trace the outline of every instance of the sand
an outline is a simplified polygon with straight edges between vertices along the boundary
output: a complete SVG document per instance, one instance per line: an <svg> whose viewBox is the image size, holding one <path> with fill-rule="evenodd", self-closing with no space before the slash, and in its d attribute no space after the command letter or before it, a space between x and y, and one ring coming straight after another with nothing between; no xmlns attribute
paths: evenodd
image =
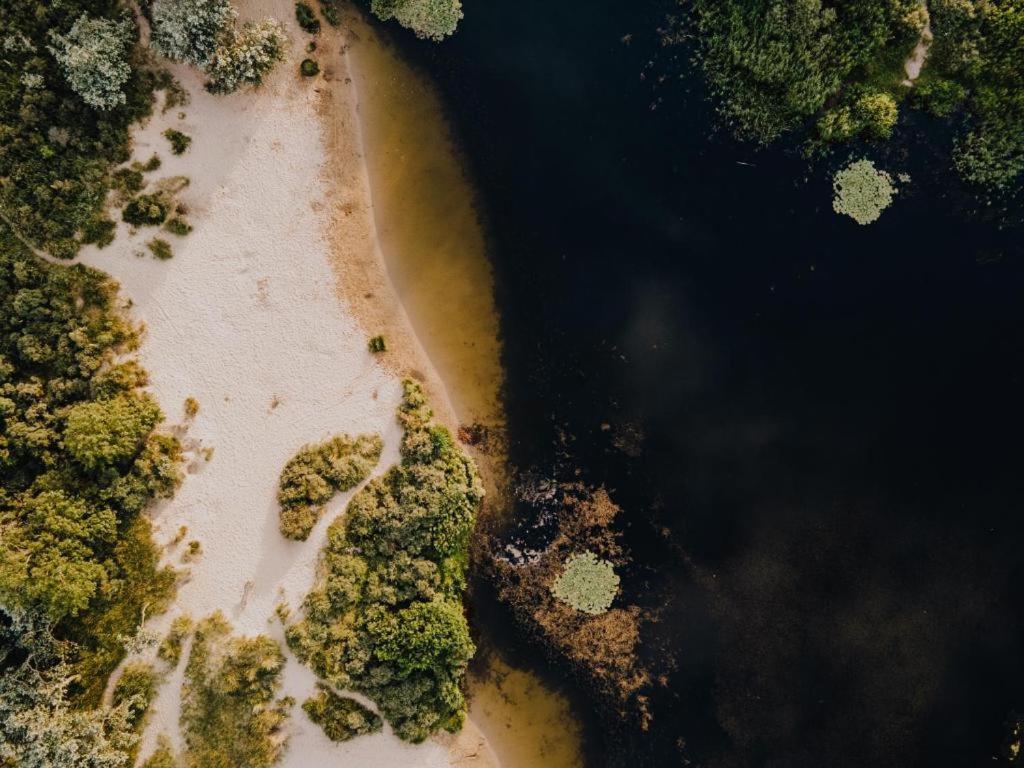
<svg viewBox="0 0 1024 768"><path fill-rule="evenodd" d="M120 282L133 318L145 326L140 358L169 422L184 430L188 475L175 497L151 510L158 542L168 543L166 560L177 565L188 540L199 540L204 553L192 563L171 611L150 621L147 627L161 633L180 612L200 617L221 609L240 633L283 637L274 609L282 601L296 609L313 582L316 560L329 524L356 491L337 496L306 543L287 541L277 530L276 480L283 465L303 444L340 432L378 432L386 444L376 475L397 460L400 433L394 415L400 396L399 373L420 377L441 418L453 426L450 401L391 288L378 246L356 110L357 96L346 78L344 57L333 56L331 82L301 79L297 73L305 40L296 30L291 0L243 5L243 18L270 12L284 22L293 40L289 57L261 88L225 97L206 94L199 73L177 65L171 69L191 94L191 104L156 115L135 133L134 158L145 162L155 151L164 163L150 178L187 176L191 183L178 195L195 230L183 239L148 228L133 234L121 223L115 243L105 249L85 248L79 260L105 270ZM298 700L288 724L289 745L282 766L403 766L491 765L497 762L471 722L457 739L443 737L412 747L388 731L342 744L331 743L297 706L314 691L315 677L289 654L282 692ZM141 746L144 759L162 732L177 743L180 669L161 688ZM193 137L191 149L176 158L160 133L171 126ZM172 242L175 257L162 263L145 252L144 242L155 235ZM389 351L382 362L367 351L368 326L388 336ZM182 402L191 395L201 404L197 417L186 425ZM169 545L182 525L189 529L184 543ZM322 36L341 52L338 32ZM360 306L339 299L364 296Z"/></svg>

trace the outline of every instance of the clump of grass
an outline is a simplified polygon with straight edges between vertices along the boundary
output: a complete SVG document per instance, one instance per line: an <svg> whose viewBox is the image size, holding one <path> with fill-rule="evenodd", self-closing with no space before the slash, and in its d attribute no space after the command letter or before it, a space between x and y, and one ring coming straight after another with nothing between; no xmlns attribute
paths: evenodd
<svg viewBox="0 0 1024 768"><path fill-rule="evenodd" d="M169 242L161 238L153 238L145 244L154 257L160 260L170 260L173 256L173 250Z"/></svg>
<svg viewBox="0 0 1024 768"><path fill-rule="evenodd" d="M122 217L125 222L134 226L155 226L163 223L170 210L170 202L165 194L159 193L152 194L141 194L131 199L122 211ZM138 174L140 179L142 174Z"/></svg>
<svg viewBox="0 0 1024 768"><path fill-rule="evenodd" d="M186 550L181 559L183 563L191 562L201 556L203 552L201 543L197 540L191 540L188 544Z"/></svg>
<svg viewBox="0 0 1024 768"><path fill-rule="evenodd" d="M320 22L312 8L304 2L297 2L295 6L295 12L297 21L300 27L309 34L318 34L321 28Z"/></svg>
<svg viewBox="0 0 1024 768"><path fill-rule="evenodd" d="M188 234L192 231L192 227L185 218L178 216L174 216L166 221L163 228L170 233L177 236L182 237Z"/></svg>
<svg viewBox="0 0 1024 768"><path fill-rule="evenodd" d="M307 699L303 704L303 709L312 721L320 726L329 739L338 742L346 741L360 735L377 732L382 729L382 718L352 698L339 696L320 683L318 696Z"/></svg>
<svg viewBox="0 0 1024 768"><path fill-rule="evenodd" d="M194 396L188 396L184 403L184 411L187 418L192 419L199 413L200 407L199 401Z"/></svg>
<svg viewBox="0 0 1024 768"><path fill-rule="evenodd" d="M178 762L175 756L170 742L166 735L162 734L158 738L158 744L157 748L154 752L141 766L141 768L178 768Z"/></svg>
<svg viewBox="0 0 1024 768"><path fill-rule="evenodd" d="M168 140L171 145L171 150L174 155L182 155L189 147L192 141L191 137L173 128L168 128L163 132L163 136Z"/></svg>
<svg viewBox="0 0 1024 768"><path fill-rule="evenodd" d="M128 708L128 723L135 734L140 734L143 729L149 709L156 695L158 678L151 664L143 662L132 662L125 666L112 692L112 703L116 707L126 703ZM129 753L133 759L137 754L138 743L137 741Z"/></svg>
<svg viewBox="0 0 1024 768"><path fill-rule="evenodd" d="M303 77L313 77L319 73L319 66L317 62L310 58L305 58L300 65L300 71Z"/></svg>
<svg viewBox="0 0 1024 768"><path fill-rule="evenodd" d="M178 545L184 540L187 535L188 531L188 527L182 524L179 528L171 542L172 545Z"/></svg>
<svg viewBox="0 0 1024 768"><path fill-rule="evenodd" d="M179 662L184 640L193 630L193 622L190 616L183 615L173 619L169 632L158 648L157 656L175 668Z"/></svg>
<svg viewBox="0 0 1024 768"><path fill-rule="evenodd" d="M319 0L320 10L326 21L332 26L338 26L340 23L340 14L337 6L335 0Z"/></svg>
<svg viewBox="0 0 1024 768"><path fill-rule="evenodd" d="M279 645L268 636L244 637L232 636L230 626L222 614L218 612L200 622L196 629L182 691L181 721L186 745L186 763L192 766L244 766L248 768L264 768L276 762L282 754L286 741L282 728L293 700L287 698L275 699L285 661Z"/></svg>
<svg viewBox="0 0 1024 768"><path fill-rule="evenodd" d="M304 446L284 467L279 482L278 501L281 507L280 518L280 530L288 539L305 540L320 517L324 506L337 492L349 490L366 478L379 459L383 445L381 438L375 435L361 435L354 438L344 435L338 435L322 443Z"/></svg>
<svg viewBox="0 0 1024 768"><path fill-rule="evenodd" d="M600 559L591 550L571 555L566 562L563 571L551 587L551 592L555 597L582 612L593 615L602 614L610 608L618 591L620 580L611 562Z"/></svg>
<svg viewBox="0 0 1024 768"><path fill-rule="evenodd" d="M131 165L133 169L144 173L156 171L161 167L162 163L161 159L157 154L153 154L145 163L140 163L136 162Z"/></svg>
<svg viewBox="0 0 1024 768"><path fill-rule="evenodd" d="M385 339L383 335L378 335L371 338L368 343L368 348L371 353L380 353L385 352L387 348Z"/></svg>
<svg viewBox="0 0 1024 768"><path fill-rule="evenodd" d="M141 168L131 167L122 167L113 171L111 175L111 185L112 189L126 197L141 191L145 184Z"/></svg>

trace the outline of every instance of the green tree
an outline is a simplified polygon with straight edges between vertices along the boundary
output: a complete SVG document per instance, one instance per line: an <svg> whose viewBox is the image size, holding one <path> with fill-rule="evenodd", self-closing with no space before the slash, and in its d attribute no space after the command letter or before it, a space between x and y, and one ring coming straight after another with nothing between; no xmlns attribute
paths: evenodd
<svg viewBox="0 0 1024 768"><path fill-rule="evenodd" d="M134 42L135 30L133 22L128 17L118 21L105 18L93 18L84 12L75 22L66 36L51 30L50 38L53 43L49 50L60 65L69 85L89 105L104 111L126 104L127 99L123 89L132 74L128 55Z"/></svg>
<svg viewBox="0 0 1024 768"><path fill-rule="evenodd" d="M411 30L420 38L441 41L455 32L459 21L464 17L460 0L371 0L371 11L383 21L395 19L403 26Z"/></svg>
<svg viewBox="0 0 1024 768"><path fill-rule="evenodd" d="M160 54L174 60L181 61L205 68L226 36L231 37L237 13L229 0L153 0L151 9L152 25L151 47Z"/></svg>
<svg viewBox="0 0 1024 768"><path fill-rule="evenodd" d="M133 458L139 453L147 436L163 418L158 405L147 395L131 395L125 394L108 400L85 402L72 407L66 412L64 438L67 450L85 469L98 470L113 467Z"/></svg>

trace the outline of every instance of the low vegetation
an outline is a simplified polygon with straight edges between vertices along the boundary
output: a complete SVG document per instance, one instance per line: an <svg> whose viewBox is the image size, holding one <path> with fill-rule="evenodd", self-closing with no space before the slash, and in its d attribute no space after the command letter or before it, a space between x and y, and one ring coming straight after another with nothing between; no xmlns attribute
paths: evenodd
<svg viewBox="0 0 1024 768"><path fill-rule="evenodd" d="M371 353L377 354L385 352L387 348L385 339L382 335L378 335L371 338L368 343L368 348Z"/></svg>
<svg viewBox="0 0 1024 768"><path fill-rule="evenodd" d="M163 136L167 139L171 146L172 153L176 155L181 155L188 149L192 141L191 137L183 133L172 128L168 128L163 132Z"/></svg>
<svg viewBox="0 0 1024 768"><path fill-rule="evenodd" d="M305 540L322 514L324 505L337 493L351 489L367 477L379 460L383 445L379 435L361 435L354 438L344 435L338 435L322 443L304 446L283 468L279 481L278 500L280 507L280 530L288 539Z"/></svg>
<svg viewBox="0 0 1024 768"><path fill-rule="evenodd" d="M300 27L309 34L316 34L320 32L321 26L320 22L311 6L304 2L297 2L295 5L296 20Z"/></svg>
<svg viewBox="0 0 1024 768"><path fill-rule="evenodd" d="M892 178L889 174L876 168L870 160L862 159L853 162L835 174L833 208L837 213L850 216L859 224L866 225L876 221L891 203L896 191Z"/></svg>
<svg viewBox="0 0 1024 768"><path fill-rule="evenodd" d="M300 73L305 77L315 77L320 71L318 63L314 60L310 58L305 58L300 65Z"/></svg>
<svg viewBox="0 0 1024 768"><path fill-rule="evenodd" d="M381 717L352 698L339 696L327 687L320 684L318 696L307 699L303 704L303 709L312 721L320 726L327 737L333 741L346 741L361 735L376 732L382 730L382 721Z"/></svg>
<svg viewBox="0 0 1024 768"><path fill-rule="evenodd" d="M146 242L146 246L155 259L161 260L168 260L173 257L173 250L169 242L161 238L153 238Z"/></svg>
<svg viewBox="0 0 1024 768"><path fill-rule="evenodd" d="M470 534L484 494L473 463L456 444L447 430L432 423L432 414L418 385L407 380L398 418L405 430L401 448L402 462L368 484L351 501L345 514L331 524L319 567L317 584L304 601L304 618L287 629L287 640L297 656L331 686L358 691L372 699L399 737L417 743L439 729L457 731L464 721L466 704L461 687L467 663L474 652L462 606Z"/></svg>
<svg viewBox="0 0 1024 768"><path fill-rule="evenodd" d="M182 615L174 619L167 635L158 647L158 657L166 662L172 667L176 667L180 661L182 649L186 638L190 635L194 627L192 619L187 615Z"/></svg>
<svg viewBox="0 0 1024 768"><path fill-rule="evenodd" d="M182 695L181 720L186 748L184 757L187 768L232 768L239 766L262 768L276 762L284 749L286 738L281 729L293 702L288 698L276 699L285 660L278 644L267 636L239 637L231 635L231 627L221 614L217 613L198 623L185 673Z"/></svg>

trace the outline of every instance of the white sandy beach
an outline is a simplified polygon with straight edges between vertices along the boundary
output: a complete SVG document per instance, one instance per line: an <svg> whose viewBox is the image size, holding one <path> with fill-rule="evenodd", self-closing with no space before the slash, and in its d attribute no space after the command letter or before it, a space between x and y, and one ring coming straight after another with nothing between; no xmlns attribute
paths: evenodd
<svg viewBox="0 0 1024 768"><path fill-rule="evenodd" d="M192 564L171 610L148 624L159 633L181 612L198 618L220 609L242 634L267 633L283 639L273 611L283 601L297 609L312 584L317 556L330 521L342 511L352 493L338 495L306 543L289 542L277 532L276 482L282 466L303 444L340 432L378 432L386 444L378 474L397 460L400 433L394 417L400 394L399 378L367 352L367 332L339 296L338 249L338 231L329 231L339 201L327 173L326 136L339 127L323 125L321 83L297 77L302 42L294 42L289 57L262 88L226 97L206 94L199 73L180 66L171 69L191 94L191 104L155 115L135 136L134 158L144 161L157 152L164 164L150 179L184 174L191 182L180 196L195 230L183 239L149 228L133 234L121 223L115 243L104 249L86 248L80 260L114 275L131 305L131 316L146 325L139 357L150 374L150 387L172 424L184 422L183 401L192 395L201 409L185 433L188 473L175 497L152 511L158 542L170 542L183 524L189 530L184 542L167 550L167 561L177 565L189 539L201 542L203 554ZM456 744L443 738L413 747L400 741L388 731L342 744L331 743L298 706L314 690L315 676L288 655L282 692L297 699L288 727L289 744L281 766L403 767L493 764L493 757L471 723ZM180 670L161 687L140 755L147 757L161 732L180 745L177 724ZM348 169L365 183L346 189L360 210L373 212L363 166ZM193 137L185 155L174 157L161 133L170 126ZM155 235L172 242L175 257L162 263L145 252L144 242ZM292 2L267 2L261 12L272 12L295 37ZM352 162L360 162L354 100L341 128L350 132ZM376 247L372 215L367 215L353 247ZM405 363L433 378L428 361L414 360ZM380 275L352 275L354 281L381 280ZM428 391L436 395L444 387L428 380ZM345 67L340 56L331 66Z"/></svg>

